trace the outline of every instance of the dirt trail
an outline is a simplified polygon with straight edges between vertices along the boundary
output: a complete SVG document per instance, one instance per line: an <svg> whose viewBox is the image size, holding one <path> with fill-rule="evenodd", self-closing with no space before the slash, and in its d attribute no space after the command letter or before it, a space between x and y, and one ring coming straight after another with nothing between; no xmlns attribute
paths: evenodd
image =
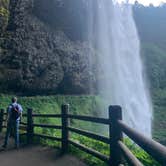
<svg viewBox="0 0 166 166"><path fill-rule="evenodd" d="M58 155L58 151L55 149L46 147L38 146L33 146L21 148L18 150L12 149L12 147L10 144L8 149L4 151L0 151L0 165L3 166L12 166L10 165L19 166L61 166L88 166L74 156L68 155L62 156ZM2 141L3 141L2 137L0 137L0 146L2 145Z"/></svg>

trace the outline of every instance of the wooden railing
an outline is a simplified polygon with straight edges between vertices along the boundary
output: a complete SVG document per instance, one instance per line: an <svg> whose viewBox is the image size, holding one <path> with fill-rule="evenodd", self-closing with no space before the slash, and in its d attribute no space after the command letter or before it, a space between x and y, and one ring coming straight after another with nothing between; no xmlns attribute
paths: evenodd
<svg viewBox="0 0 166 166"><path fill-rule="evenodd" d="M141 166L143 165L132 153L126 146L123 142L123 132L134 142L147 152L151 156L163 166L166 166L166 147L160 144L155 141L144 136L140 133L131 128L125 124L122 120L122 111L120 106L109 106L109 118L98 118L89 116L73 115L69 113L69 106L67 103L66 105L62 105L61 114L34 114L32 109L28 109L27 114L24 114L24 117L27 117L27 123L21 121L21 128L25 129L26 128L27 144L33 144L33 136L39 137L44 139L48 139L61 142L61 149L63 154L68 152L69 145L72 145L96 157L105 162L110 166L118 166L123 163L124 159L132 166ZM106 156L93 149L87 147L79 143L72 140L69 136L69 132L73 132L79 134L105 143L109 145L110 155ZM102 136L94 133L76 128L70 126L70 120L72 119L91 122L107 125L109 126L109 137ZM50 128L57 129L61 130L62 136L61 138L45 135L34 133L34 127ZM35 124L33 119L38 117L47 118L61 118L61 126L56 125L44 124ZM0 115L0 130L1 132L3 127L4 115L5 115L4 110L1 110Z"/></svg>

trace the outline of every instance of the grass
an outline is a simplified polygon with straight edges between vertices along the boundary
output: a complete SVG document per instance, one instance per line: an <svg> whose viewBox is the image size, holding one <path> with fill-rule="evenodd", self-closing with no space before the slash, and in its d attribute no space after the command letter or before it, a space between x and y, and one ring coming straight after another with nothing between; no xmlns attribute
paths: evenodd
<svg viewBox="0 0 166 166"><path fill-rule="evenodd" d="M154 111L153 128L153 138L159 142L165 145L166 145L166 89L159 89L161 90L156 90L154 94L153 93L154 98L153 96L154 106Z"/></svg>
<svg viewBox="0 0 166 166"><path fill-rule="evenodd" d="M23 107L25 113L28 107L29 108L33 108L33 112L37 113L46 114L44 113L56 114L60 113L62 104L67 103L70 105L70 113L75 115L79 114L80 115L88 115L98 117L100 117L102 113L101 111L103 106L103 102L101 100L98 96L62 96L58 95L60 96L44 96L24 97L19 97L18 103L19 102ZM96 124L90 123L90 122L85 124L85 123L80 121L74 120L71 121L71 122L75 128L76 127L83 129L88 130L95 132L99 132L103 131L101 126ZM0 108L7 108L11 100L12 95L8 95L0 94ZM53 118L49 118L49 120L47 120L43 118L35 118L35 123L46 123L46 122L50 124L60 124L60 120ZM24 118L23 121L25 120Z"/></svg>
<svg viewBox="0 0 166 166"><path fill-rule="evenodd" d="M104 102L97 96L62 96L58 95L56 96L43 96L23 97L19 97L19 103L23 106L24 112L28 108L33 108L33 112L37 113L46 114L44 113L56 114L60 113L61 105L65 103L70 103L70 114L88 115L98 117L102 115L103 106ZM70 136L71 139L97 151L105 155L109 156L109 148L107 144L76 134L71 133ZM144 165L151 166L158 166L159 164L152 159L149 155L133 143L127 139L125 139L125 143L134 154ZM107 128L101 125L98 125L94 123L84 122L78 120L71 121L71 126L91 131L98 133L108 135L105 133L108 133ZM70 147L70 152L75 155L86 161L88 165L105 166L106 164L100 160L71 146ZM43 134L52 136L61 137L61 131L56 129L39 128L35 128L35 133ZM61 125L61 120L56 118L48 118L50 119L42 118L36 118L33 120L37 123ZM8 95L0 94L0 108L6 108L10 102L12 95ZM60 147L61 145L60 143L48 140L36 139L36 142L41 143L45 145ZM164 115L163 110L159 110L156 115L156 118L160 120L155 123L159 123L165 114ZM161 134L165 134L163 129L163 133L161 133L156 130L155 137L157 139L161 138ZM26 121L26 119L22 119L22 121Z"/></svg>

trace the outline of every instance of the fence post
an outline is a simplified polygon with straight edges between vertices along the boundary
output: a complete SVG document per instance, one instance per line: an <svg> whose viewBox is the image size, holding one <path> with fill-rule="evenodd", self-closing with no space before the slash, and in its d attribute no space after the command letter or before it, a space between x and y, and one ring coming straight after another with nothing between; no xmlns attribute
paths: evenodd
<svg viewBox="0 0 166 166"><path fill-rule="evenodd" d="M29 108L28 107L27 114L27 144L32 144L33 142L33 135L34 131L33 122L32 112L33 110Z"/></svg>
<svg viewBox="0 0 166 166"><path fill-rule="evenodd" d="M68 152L68 146L69 136L68 127L69 123L67 115L68 115L69 111L69 104L64 104L64 106L63 104L61 108L62 120L62 154L64 154Z"/></svg>
<svg viewBox="0 0 166 166"><path fill-rule="evenodd" d="M3 121L4 113L4 109L1 109L0 112L0 132L2 132L3 126Z"/></svg>
<svg viewBox="0 0 166 166"><path fill-rule="evenodd" d="M110 154L109 165L112 166L119 166L121 164L122 160L122 156L121 151L118 145L118 141L121 140L122 140L123 136L122 137L122 132L117 122L117 120L122 120L122 111L120 106L109 106L109 117L110 121L109 130L110 146Z"/></svg>

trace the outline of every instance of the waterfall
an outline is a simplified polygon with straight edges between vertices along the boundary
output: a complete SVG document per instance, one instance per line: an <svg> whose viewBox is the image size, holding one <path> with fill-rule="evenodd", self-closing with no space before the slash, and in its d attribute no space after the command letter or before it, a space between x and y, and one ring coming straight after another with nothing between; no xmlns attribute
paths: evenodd
<svg viewBox="0 0 166 166"><path fill-rule="evenodd" d="M151 138L151 130L152 108L151 100L150 99L148 89L146 86L145 76L145 72L143 68L143 64L141 60L140 51L140 43L135 23L133 17L131 4L119 4L115 1L107 0L96 0L95 2L91 2L90 17L90 29L89 34L91 43L95 48L97 53L98 61L99 92L108 102L108 104L117 105L121 105L123 112L123 119L128 125L147 136Z"/></svg>

